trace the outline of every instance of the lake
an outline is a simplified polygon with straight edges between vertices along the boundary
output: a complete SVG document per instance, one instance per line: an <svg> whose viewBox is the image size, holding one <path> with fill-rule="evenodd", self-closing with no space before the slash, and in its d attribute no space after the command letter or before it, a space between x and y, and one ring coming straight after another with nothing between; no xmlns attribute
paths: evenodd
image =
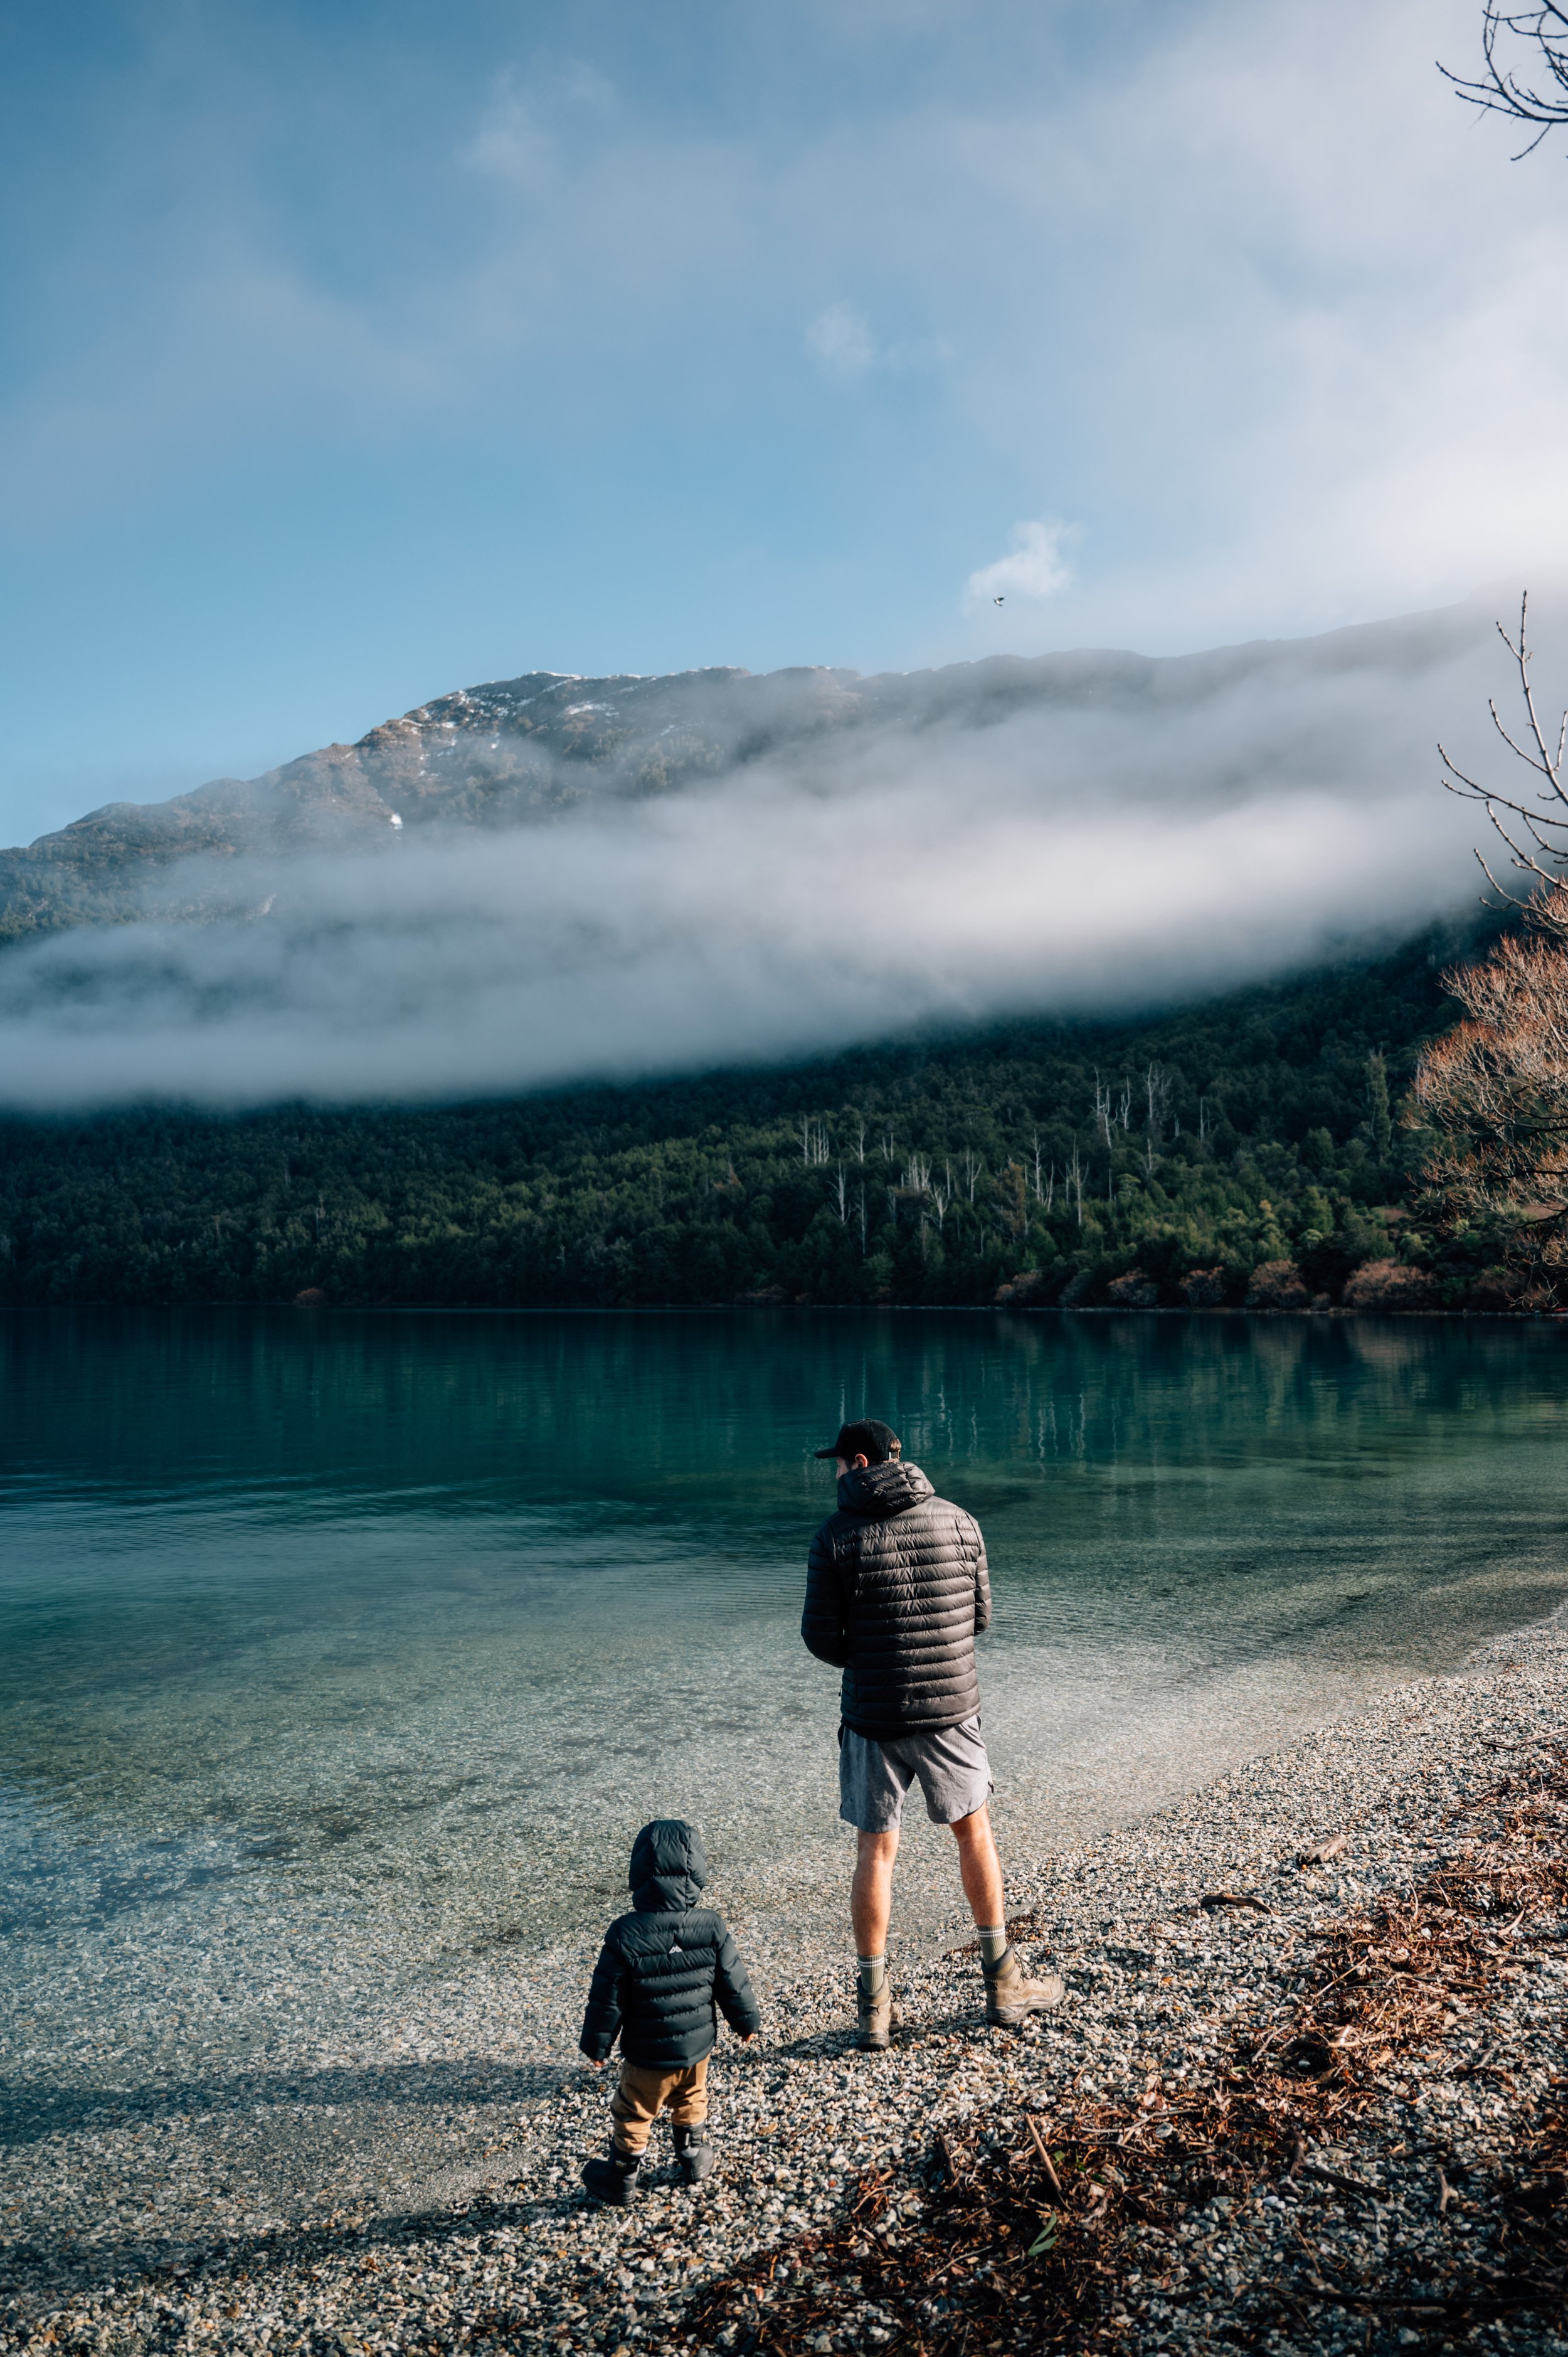
<svg viewBox="0 0 1568 2357"><path fill-rule="evenodd" d="M618 1907L630 1835L651 1813L687 1813L704 1824L724 1900L769 1971L785 1971L802 1928L837 1939L851 1838L836 1823L836 1677L798 1642L804 1551L833 1484L810 1454L851 1414L885 1415L940 1489L979 1514L990 1548L997 1615L981 1665L1004 1855L1038 1857L1174 1794L1408 1672L1454 1664L1478 1640L1552 1609L1563 1597L1568 1334L1552 1323L776 1311L632 1317L243 1311L12 1312L0 1318L5 1539L0 1590L5 2002L35 2071L91 2078L301 2041L325 2055L439 2044L444 1986L482 1969L505 1998L559 1948L574 1953ZM897 1932L934 1938L953 1909L950 1840L911 1825Z"/></svg>

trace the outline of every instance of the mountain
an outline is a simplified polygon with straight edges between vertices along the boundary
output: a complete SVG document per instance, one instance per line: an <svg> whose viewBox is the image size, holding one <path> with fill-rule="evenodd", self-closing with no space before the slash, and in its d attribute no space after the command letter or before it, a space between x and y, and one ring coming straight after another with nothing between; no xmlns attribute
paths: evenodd
<svg viewBox="0 0 1568 2357"><path fill-rule="evenodd" d="M1319 690L1381 702L1490 646L1491 609L1474 604L1295 640L1264 641L1176 658L1095 650L1023 659L1004 656L929 671L865 676L845 669L796 668L764 675L718 668L651 678L533 673L456 691L379 725L353 744L332 744L248 781L227 777L158 804L112 803L27 846L0 852L0 942L85 923L212 914L210 870L181 871L185 861L388 847L427 828L510 828L543 823L586 805L672 794L779 758L823 771L886 731L986 735L1025 719L1068 725L1086 716L1148 721L1155 740L1163 722L1223 706L1307 712Z"/></svg>
<svg viewBox="0 0 1568 2357"><path fill-rule="evenodd" d="M1415 931L1453 903L1434 839L1469 817L1426 782L1434 741L1497 686L1491 611L1478 604L1347 630L1170 659L1111 651L996 660L906 674L715 669L666 678L531 673L445 696L248 782L229 778L156 806L113 805L0 860L0 1036L15 1105L0 1109L0 1303L291 1301L596 1307L775 1302L1500 1308L1535 1304L1494 1223L1451 1232L1423 1199L1423 1138L1401 1124L1422 1044L1454 1018L1444 975L1466 938L1446 920ZM1121 1016L1114 991L1064 993L1058 969L1038 944L1065 933L1079 959L1144 976ZM267 924L65 932L147 916L270 913ZM853 938L873 979L896 968L880 1032L854 996ZM821 1053L778 1046L776 1006L806 1007ZM1246 938L1230 970L1253 979L1220 994L1208 936ZM985 953L1000 942L1019 972L1058 976L1031 1000ZM626 819L630 804L708 789L713 802ZM1251 827L1263 852L1228 870L1228 831ZM267 863L313 855L272 901ZM1090 856L1072 848L1083 807L1104 826ZM1142 870L1126 854L1152 813L1155 845ZM517 831L556 826L552 857ZM763 770L789 790L736 792Z"/></svg>

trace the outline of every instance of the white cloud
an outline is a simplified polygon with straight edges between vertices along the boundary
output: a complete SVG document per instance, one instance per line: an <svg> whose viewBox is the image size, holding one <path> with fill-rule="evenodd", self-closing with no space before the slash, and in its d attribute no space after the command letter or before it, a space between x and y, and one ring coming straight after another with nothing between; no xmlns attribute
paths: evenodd
<svg viewBox="0 0 1568 2357"><path fill-rule="evenodd" d="M1007 596L1040 601L1057 595L1068 587L1073 577L1062 555L1063 544L1073 536L1071 527L1042 519L1017 523L1013 529L1011 553L970 575L965 592L972 601L993 601Z"/></svg>
<svg viewBox="0 0 1568 2357"><path fill-rule="evenodd" d="M581 60L565 59L551 70L532 73L525 81L510 71L500 76L471 139L460 150L460 160L478 174L524 191L540 192L548 187L563 165L573 113L606 117L617 103L614 88L597 70Z"/></svg>
<svg viewBox="0 0 1568 2357"><path fill-rule="evenodd" d="M1276 651L1236 651L1090 693L1067 658L1055 701L1019 709L1016 682L979 674L951 709L933 686L928 721L809 738L800 751L663 800L588 804L546 826L439 837L410 826L375 856L178 869L157 888L171 902L217 892L249 919L200 925L143 922L65 932L0 957L0 1095L12 1104L49 1107L166 1095L217 1103L446 1097L811 1053L918 1024L1033 1012L1104 1014L1273 974L1348 940L1388 940L1473 895L1475 812L1438 791L1431 737L1452 723L1455 752L1467 759L1498 671L1480 613L1413 621L1371 650L1360 635Z"/></svg>
<svg viewBox="0 0 1568 2357"><path fill-rule="evenodd" d="M1505 128L1471 118L1432 67L1434 50L1460 64L1476 51L1478 13L1464 0L1326 0L1308 16L1224 3L1183 14L1114 86L1089 94L1050 140L971 124L957 132L965 168L992 188L1021 265L1050 252L1038 301L1023 303L1014 349L983 389L987 418L1065 484L1100 553L1111 523L1121 553L1071 589L1062 623L1079 643L1201 644L1214 637L1307 628L1460 595L1482 579L1561 571L1568 446L1557 427L1568 393L1568 317L1554 296L1568 264L1568 168L1509 166ZM1053 223L1074 223L1074 247L1053 246Z"/></svg>
<svg viewBox="0 0 1568 2357"><path fill-rule="evenodd" d="M804 339L806 351L825 375L841 380L857 380L867 374L878 361L878 347L867 321L854 307L843 301L826 307L809 324Z"/></svg>
<svg viewBox="0 0 1568 2357"><path fill-rule="evenodd" d="M548 187L560 164L558 141L540 120L539 111L532 95L517 89L508 81L499 89L470 139L460 151L460 160L478 175L518 189L542 190Z"/></svg>
<svg viewBox="0 0 1568 2357"><path fill-rule="evenodd" d="M861 382L875 371L889 378L929 376L946 368L951 358L950 349L940 336L887 340L879 339L867 318L851 304L839 301L821 312L809 323L803 340L805 352L825 377L843 383Z"/></svg>

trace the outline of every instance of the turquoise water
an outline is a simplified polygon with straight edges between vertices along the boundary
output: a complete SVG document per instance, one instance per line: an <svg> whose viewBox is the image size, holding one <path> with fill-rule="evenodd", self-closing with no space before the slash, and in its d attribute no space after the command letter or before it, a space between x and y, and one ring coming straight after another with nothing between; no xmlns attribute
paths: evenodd
<svg viewBox="0 0 1568 2357"><path fill-rule="evenodd" d="M6 1791L5 1921L22 1938L14 1970L68 1930L175 1923L220 1885L228 1913L341 1904L432 1957L579 1932L605 1920L636 1824L659 1809L702 1817L733 1905L759 1917L837 1892L834 1679L798 1644L803 1551L832 1486L809 1455L848 1413L885 1415L939 1486L982 1518L998 1606L982 1666L1005 1839L1037 1852L1165 1795L1406 1671L1453 1663L1478 1638L1551 1609L1563 1595L1568 1336L1552 1325L789 1312L598 1318L242 1311L14 1313L0 1318L5 1544L0 1586L0 1765Z"/></svg>
<svg viewBox="0 0 1568 2357"><path fill-rule="evenodd" d="M265 2223L369 2207L414 2216L504 2176L518 2121L571 2064L593 1944L620 1904L630 1835L655 1812L701 1820L725 1906L779 2036L789 2036L792 1976L827 1963L849 1996L844 1895L854 1840L836 1820L835 1677L798 1642L804 1548L833 1491L810 1454L849 1412L886 1415L940 1486L983 1519L998 1607L981 1665L1004 1859L1032 1866L1397 1681L1553 1608L1563 1597L1568 1336L1553 1325L781 1312L616 1318L279 1312L0 1314L0 2272L46 2307L64 2282L134 2269ZM951 1942L961 1914L950 1837L912 1811L897 1867L892 1953Z"/></svg>

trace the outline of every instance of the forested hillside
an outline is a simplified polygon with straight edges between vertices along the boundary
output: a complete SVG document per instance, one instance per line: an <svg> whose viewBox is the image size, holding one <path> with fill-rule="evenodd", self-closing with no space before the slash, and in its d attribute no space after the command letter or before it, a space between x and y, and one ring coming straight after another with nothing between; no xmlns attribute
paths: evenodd
<svg viewBox="0 0 1568 2357"><path fill-rule="evenodd" d="M1414 1178L1422 1148L1399 1114L1419 1043L1449 1019L1440 976L1452 948L1425 938L1376 964L1330 971L1128 1026L1015 1025L974 1038L863 1052L802 1068L435 1110L327 1113L293 1107L235 1118L161 1110L0 1125L0 1289L6 1303L288 1301L313 1289L341 1304L640 1306L767 1301L1304 1307L1315 1299L1363 1307L1505 1306L1520 1289L1504 1275L1500 1232L1435 1235Z"/></svg>

